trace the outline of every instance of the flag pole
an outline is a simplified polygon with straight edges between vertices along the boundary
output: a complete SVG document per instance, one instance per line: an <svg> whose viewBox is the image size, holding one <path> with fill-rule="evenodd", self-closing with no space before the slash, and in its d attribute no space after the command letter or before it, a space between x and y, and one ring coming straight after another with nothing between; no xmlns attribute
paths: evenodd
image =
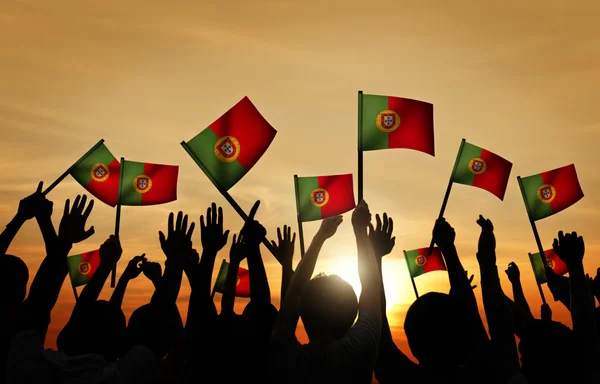
<svg viewBox="0 0 600 384"><path fill-rule="evenodd" d="M404 257L407 264L407 266L409 274L414 291L417 299L419 298L419 296L415 282L411 272L410 264L409 264L407 255L405 250L403 250Z"/></svg>
<svg viewBox="0 0 600 384"><path fill-rule="evenodd" d="M188 154L204 172L209 179L214 184L217 189L232 207L245 222L249 219L247 215L239 205L228 192L221 188L214 178L212 177L203 164L188 147L186 142L182 140L181 144ZM271 243L265 237L262 241L263 245L275 256L275 251Z"/></svg>
<svg viewBox="0 0 600 384"><path fill-rule="evenodd" d="M532 220L531 215L530 209L528 204L524 188L522 184L522 180L520 176L517 176L518 183L523 199L526 209L529 221L532 228L537 247L545 270L547 263L547 261L545 257L545 253L543 248L539 234L534 220ZM546 304L546 302L540 285L540 295L541 293L543 303Z"/></svg>
<svg viewBox="0 0 600 384"><path fill-rule="evenodd" d="M120 171L119 184L117 201L116 210L115 228L114 235L119 238L120 227L121 207L121 193L123 176L124 164L125 158L121 157ZM116 271L117 265L116 267L116 263L111 274L111 288L115 288L116 280Z"/></svg>
<svg viewBox="0 0 600 384"><path fill-rule="evenodd" d="M358 94L358 154L357 152L358 158L358 201L360 202L363 198L363 161L362 138L362 123L363 91L359 89Z"/></svg>
<svg viewBox="0 0 600 384"><path fill-rule="evenodd" d="M465 141L465 139L463 138L460 145L457 157L456 158L450 178L445 194L439 214L437 219L443 218L447 204L453 183L454 176L461 156ZM433 236L428 250L428 256L430 256L432 252L434 245L434 241Z"/></svg>
<svg viewBox="0 0 600 384"><path fill-rule="evenodd" d="M91 153L104 143L104 139L102 139L97 143L89 150L77 161L72 165L60 176L49 186L42 192L44 196L48 194L51 191L70 174L71 170L78 165Z"/></svg>
<svg viewBox="0 0 600 384"><path fill-rule="evenodd" d="M538 281L536 276L536 284L538 288L543 304L546 304L546 300L540 283ZM530 264L532 264L532 270L534 266L533 265L531 262L531 258L532 254L530 253L528 253L530 261ZM534 276L535 274L535 269L534 271Z"/></svg>
<svg viewBox="0 0 600 384"><path fill-rule="evenodd" d="M299 194L298 179L298 175L294 175L294 179L295 195L297 212L298 232L299 237L300 249L301 259L305 254L305 247L303 229L303 225L301 217L300 209Z"/></svg>
<svg viewBox="0 0 600 384"><path fill-rule="evenodd" d="M212 289L211 296L211 300L214 300L214 298L216 291L216 286L218 279L219 274L220 276L221 269L223 269L224 265L226 262L226 261L223 257L222 261L217 278L217 279L214 284Z"/></svg>

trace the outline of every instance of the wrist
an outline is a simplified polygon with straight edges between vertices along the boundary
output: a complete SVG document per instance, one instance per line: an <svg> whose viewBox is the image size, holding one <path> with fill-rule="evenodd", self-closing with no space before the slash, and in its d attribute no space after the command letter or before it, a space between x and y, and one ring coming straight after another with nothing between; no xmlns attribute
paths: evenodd
<svg viewBox="0 0 600 384"><path fill-rule="evenodd" d="M569 274L569 275L576 274L584 274L584 269L583 265L581 261L575 261L577 262L572 262L566 263Z"/></svg>
<svg viewBox="0 0 600 384"><path fill-rule="evenodd" d="M18 213L13 217L13 218L7 225L7 227L11 226L15 226L19 227L25 223L26 219L22 214Z"/></svg>

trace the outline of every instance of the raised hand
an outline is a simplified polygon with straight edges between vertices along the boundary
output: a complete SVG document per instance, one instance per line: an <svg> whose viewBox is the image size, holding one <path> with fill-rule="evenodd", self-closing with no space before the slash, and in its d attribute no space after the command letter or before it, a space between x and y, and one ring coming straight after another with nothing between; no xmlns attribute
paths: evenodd
<svg viewBox="0 0 600 384"><path fill-rule="evenodd" d="M230 230L223 232L223 212L221 207L217 207L214 201L207 210L206 219L206 224L204 216L200 216L201 236L202 245L204 250L211 252L214 254L218 253L227 243Z"/></svg>
<svg viewBox="0 0 600 384"><path fill-rule="evenodd" d="M166 237L162 231L159 231L159 238L161 247L167 258L167 263L172 263L178 267L183 268L192 251L192 237L195 225L193 221L188 227L188 215L183 216L183 212L178 212L176 221L174 225L174 215L171 211L168 221L168 233Z"/></svg>
<svg viewBox="0 0 600 384"><path fill-rule="evenodd" d="M146 261L141 264L141 269L144 275L155 285L161 281L162 275L162 268L160 264L156 262Z"/></svg>
<svg viewBox="0 0 600 384"><path fill-rule="evenodd" d="M333 236L343 221L343 217L340 215L329 217L323 220L319 229L316 235L322 236L325 240Z"/></svg>
<svg viewBox="0 0 600 384"><path fill-rule="evenodd" d="M123 273L125 277L131 280L137 278L142 272L142 265L147 262L146 257L145 259L145 253L139 256L134 256L129 262Z"/></svg>
<svg viewBox="0 0 600 384"><path fill-rule="evenodd" d="M112 235L100 246L99 254L100 254L101 263L107 266L113 267L119 260L122 254L122 249L119 240L116 236Z"/></svg>
<svg viewBox="0 0 600 384"><path fill-rule="evenodd" d="M520 272L518 266L513 262L508 263L508 267L505 271L505 272L508 277L509 281L513 284L519 283L520 281Z"/></svg>
<svg viewBox="0 0 600 384"><path fill-rule="evenodd" d="M236 239L236 235L234 233L233 238L233 242L230 249L230 263L234 264L238 264L246 258L247 254L246 245L245 247L244 240L242 234L239 234Z"/></svg>
<svg viewBox="0 0 600 384"><path fill-rule="evenodd" d="M355 229L366 229L370 225L371 221L371 214L367 203L363 200L361 200L353 212L351 222Z"/></svg>
<svg viewBox="0 0 600 384"><path fill-rule="evenodd" d="M494 228L492 223L489 219L485 219L482 215L479 215L479 219L477 220L477 224L479 224L482 230L479 239L477 258L480 264L485 264L491 266L496 264L496 258L495 251L496 243L495 236L493 232Z"/></svg>
<svg viewBox="0 0 600 384"><path fill-rule="evenodd" d="M17 215L21 220L26 221L31 219L41 213L44 207L45 196L42 194L43 183L44 182L40 181L36 190L34 193L21 200L18 207Z"/></svg>
<svg viewBox="0 0 600 384"><path fill-rule="evenodd" d="M85 195L82 197L78 195L72 205L70 207L70 200L67 199L65 203L64 212L59 227L59 238L62 240L72 244L81 242L92 236L96 232L93 226L86 230L86 222L94 206L94 201L91 199L86 209L87 196Z"/></svg>
<svg viewBox="0 0 600 384"><path fill-rule="evenodd" d="M547 304L542 304L541 309L541 319L545 321L552 321L552 311L549 305Z"/></svg>
<svg viewBox="0 0 600 384"><path fill-rule="evenodd" d="M376 227L369 223L369 227L368 235L376 257L380 258L389 254L395 246L395 237L392 237L393 227L393 221L391 217L388 218L387 213L384 212L383 217L383 223L379 214L376 215Z"/></svg>
<svg viewBox="0 0 600 384"><path fill-rule="evenodd" d="M474 278L474 274L472 274L469 278L468 276L468 272L469 271L465 270L465 278L468 278L468 281L471 287L471 289L473 289L477 288L477 285L472 285L473 283Z"/></svg>
<svg viewBox="0 0 600 384"><path fill-rule="evenodd" d="M275 257L282 266L286 266L291 267L295 248L295 244L296 234L291 235L291 228L284 224L283 231L283 235L281 228L277 228L278 242L271 241L271 243L275 252Z"/></svg>
<svg viewBox="0 0 600 384"><path fill-rule="evenodd" d="M558 239L554 238L553 247L555 253L567 266L581 263L585 252L585 245L582 237L575 232L564 234L562 230L558 234Z"/></svg>
<svg viewBox="0 0 600 384"><path fill-rule="evenodd" d="M191 272L196 268L198 267L200 259L200 255L196 249L192 248L190 251L189 256L186 258L184 267L187 271Z"/></svg>
<svg viewBox="0 0 600 384"><path fill-rule="evenodd" d="M260 201L256 201L251 210L247 221L242 229L241 234L244 239L244 243L249 246L254 247L259 246L259 245L265 237L267 233L266 229L257 221L255 220L255 216L258 209L260 205Z"/></svg>
<svg viewBox="0 0 600 384"><path fill-rule="evenodd" d="M434 241L442 251L449 248L454 246L454 243L456 234L454 229L443 217L437 219L432 233L433 239Z"/></svg>

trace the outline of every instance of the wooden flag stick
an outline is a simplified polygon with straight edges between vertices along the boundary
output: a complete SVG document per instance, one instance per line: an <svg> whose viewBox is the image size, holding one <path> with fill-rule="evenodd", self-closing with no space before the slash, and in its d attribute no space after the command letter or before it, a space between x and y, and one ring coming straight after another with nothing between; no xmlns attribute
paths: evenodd
<svg viewBox="0 0 600 384"><path fill-rule="evenodd" d="M437 219L443 218L447 204L453 183L454 176L458 165L459 160L461 156L465 141L465 139L463 138L460 145L457 157L454 164L453 168L448 185L446 191L439 214ZM430 256L432 252L434 245L434 240L432 237L428 251L428 256Z"/></svg>
<svg viewBox="0 0 600 384"><path fill-rule="evenodd" d="M541 285L538 281L537 276L535 276L536 284L538 288L543 304L546 304L546 300ZM528 255L530 259L530 264L532 264L532 268L534 269L534 276L535 274L535 268L532 262L531 263L532 254L530 253L528 253Z"/></svg>
<svg viewBox="0 0 600 384"><path fill-rule="evenodd" d="M545 257L545 254L538 231L534 220L532 220L530 211L522 181L520 176L517 176L518 183L523 199L526 209L528 216L529 221L532 228L537 247L544 267L544 269L547 265L547 261ZM543 303L546 304L546 302L541 286L538 284Z"/></svg>
<svg viewBox="0 0 600 384"><path fill-rule="evenodd" d="M124 166L124 162L125 158L121 157L120 172L118 195L116 209L116 214L114 235L119 238L120 227L121 209L121 199L122 183ZM115 288L116 282L116 271L117 265L116 267L116 263L111 274L111 288Z"/></svg>
<svg viewBox="0 0 600 384"><path fill-rule="evenodd" d="M296 198L297 217L298 227L298 231L301 257L304 257L305 253L305 247L303 229L303 225L301 217L299 197L298 176L294 175L295 196Z"/></svg>
<svg viewBox="0 0 600 384"><path fill-rule="evenodd" d="M70 174L71 170L81 163L88 155L94 151L101 145L104 143L104 139L102 139L97 143L88 151L76 162L70 167L49 186L42 192L44 196L48 194L51 191Z"/></svg>
<svg viewBox="0 0 600 384"><path fill-rule="evenodd" d="M221 188L214 178L209 173L204 165L190 149L185 141L182 141L181 144L188 154L204 172L211 181L222 195L243 220L247 222L249 218L248 216L239 205L228 192ZM275 256L275 251L271 243L265 238L262 241L263 245Z"/></svg>
<svg viewBox="0 0 600 384"><path fill-rule="evenodd" d="M360 202L363 198L363 161L362 138L362 123L363 91L359 89L358 94L358 154L357 152L358 158L358 201Z"/></svg>
<svg viewBox="0 0 600 384"><path fill-rule="evenodd" d="M415 282L411 272L410 264L409 264L407 255L405 250L403 250L405 260L407 264L409 274L414 291L417 299L419 298L419 296Z"/></svg>

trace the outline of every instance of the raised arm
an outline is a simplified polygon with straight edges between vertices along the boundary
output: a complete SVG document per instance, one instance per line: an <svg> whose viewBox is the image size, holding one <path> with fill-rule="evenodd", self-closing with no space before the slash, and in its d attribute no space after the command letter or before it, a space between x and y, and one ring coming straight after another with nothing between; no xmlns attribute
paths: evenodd
<svg viewBox="0 0 600 384"><path fill-rule="evenodd" d="M39 182L37 189L33 194L21 200L19 204L17 212L12 220L7 225L4 230L0 235L0 257L3 257L6 253L10 245L23 224L34 217L36 217L45 201L47 201L42 193L43 182ZM52 206L50 202L50 214L51 216Z"/></svg>
<svg viewBox="0 0 600 384"><path fill-rule="evenodd" d="M156 262L146 261L142 263L141 268L143 273L152 283L156 291L160 285L162 278L162 269L161 264Z"/></svg>
<svg viewBox="0 0 600 384"><path fill-rule="evenodd" d="M520 272L518 267L515 262L510 262L508 267L505 271L512 286L513 295L514 303L522 309L527 316L531 319L535 318L534 317L528 304L524 294L520 279Z"/></svg>
<svg viewBox="0 0 600 384"><path fill-rule="evenodd" d="M282 267L282 278L280 296L280 306L283 301L293 275L293 258L295 246L296 233L291 234L291 227L284 225L282 235L282 229L278 227L277 232L278 242L270 241L275 251L275 257Z"/></svg>
<svg viewBox="0 0 600 384"><path fill-rule="evenodd" d="M498 379L507 381L520 371L519 359L512 325L512 315L501 286L496 261L496 240L493 232L494 228L490 220L484 218L480 215L477 222L482 228L479 243L477 257L481 272L481 283L484 306L487 318L497 369Z"/></svg>
<svg viewBox="0 0 600 384"><path fill-rule="evenodd" d="M195 225L194 221L188 226L188 216L179 211L174 225L174 214L170 212L168 223L168 232L166 237L163 232L159 232L159 238L162 249L166 256L165 271L160 285L152 297L151 302L166 310L171 310L176 303L180 288L182 279L184 265L192 253L192 237Z"/></svg>
<svg viewBox="0 0 600 384"><path fill-rule="evenodd" d="M116 286L110 299L110 302L116 306L116 307L121 308L125 292L129 281L135 279L141 274L142 270L142 264L148 261L145 258L145 253L140 256L136 256L131 259L128 264L126 268L122 274Z"/></svg>
<svg viewBox="0 0 600 384"><path fill-rule="evenodd" d="M304 256L298 265L289 286L285 297L273 328L273 333L281 331L293 334L295 331L299 317L298 308L298 301L301 291L313 275L315 266L320 252L326 240L333 236L336 232L343 220L342 216L334 216L323 220L319 229L312 241Z"/></svg>
<svg viewBox="0 0 600 384"><path fill-rule="evenodd" d="M94 232L93 227L87 230L85 228L87 219L93 208L93 201L86 207L87 198L84 194L83 198L78 195L71 207L70 200L65 201L65 206L59 229L58 239L40 266L32 283L25 306L25 321L21 325L21 329L36 329L44 339L50 320L50 314L57 301L62 285L67 274L67 265L66 258L74 243L80 242L90 237Z"/></svg>
<svg viewBox="0 0 600 384"><path fill-rule="evenodd" d="M246 257L246 250L241 233L239 236L234 235L232 244L230 250L230 260L226 278L225 286L221 301L221 316L234 315L234 306L236 294L236 282L237 280L240 262Z"/></svg>
<svg viewBox="0 0 600 384"><path fill-rule="evenodd" d="M263 308L271 304L271 296L269 284L262 258L260 250L260 245L266 234L266 230L255 218L256 213L260 205L260 201L256 201L249 214L249 218L241 231L247 251L247 256L248 268L250 276L250 287L251 303Z"/></svg>
<svg viewBox="0 0 600 384"><path fill-rule="evenodd" d="M577 341L577 347L589 360L585 362L587 370L591 373L594 369L594 358L596 354L596 349L598 345L598 333L596 327L596 323L594 307L594 302L589 290L588 285L583 266L583 259L585 252L585 245L582 237L578 236L576 232L564 235L561 230L558 234L558 239L554 239L553 246L555 254L566 264L568 269L571 293L571 314L573 326L573 331Z"/></svg>

